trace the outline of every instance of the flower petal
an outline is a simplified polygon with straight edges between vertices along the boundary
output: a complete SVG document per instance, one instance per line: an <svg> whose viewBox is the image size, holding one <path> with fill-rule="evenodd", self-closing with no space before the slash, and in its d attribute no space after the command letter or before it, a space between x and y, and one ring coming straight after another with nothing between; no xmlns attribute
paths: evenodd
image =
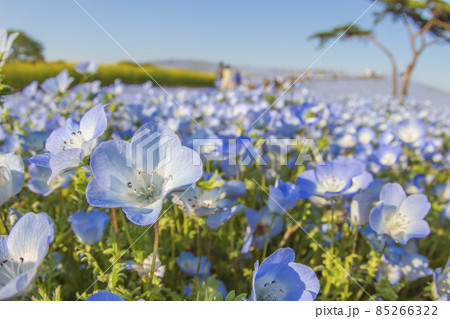
<svg viewBox="0 0 450 319"><path fill-rule="evenodd" d="M422 194L416 194L408 197L402 202L400 206L400 210L404 215L408 216L409 219L413 221L423 219L428 213L431 207L431 205L428 201L427 197Z"/></svg>
<svg viewBox="0 0 450 319"><path fill-rule="evenodd" d="M423 238L429 235L430 231L430 227L428 223L424 220L422 220L411 223L407 233L405 234L403 242L399 240L400 243L405 244L407 243L409 239L416 238Z"/></svg>
<svg viewBox="0 0 450 319"><path fill-rule="evenodd" d="M98 104L85 113L81 119L80 124L80 130L82 134L84 140L87 141L98 138L106 130L107 124L107 120L103 104Z"/></svg>
<svg viewBox="0 0 450 319"><path fill-rule="evenodd" d="M153 225L158 218L162 208L163 199L162 199L152 204L150 208L128 207L122 207L122 209L126 215L127 218L133 223L140 226Z"/></svg>
<svg viewBox="0 0 450 319"><path fill-rule="evenodd" d="M26 213L14 226L9 235L7 245L9 253L13 259L18 259L23 258L24 262L22 267L30 268L34 265L40 265L48 250L49 240L53 233L52 227L49 222L47 217L42 214Z"/></svg>
<svg viewBox="0 0 450 319"><path fill-rule="evenodd" d="M163 169L164 173L164 177L169 178L166 187L166 191L167 193L173 190L189 187L201 178L203 171L202 162L198 153L187 147L180 147L173 151L169 160Z"/></svg>
<svg viewBox="0 0 450 319"><path fill-rule="evenodd" d="M383 187L380 194L380 199L384 204L396 207L399 207L402 202L406 197L406 194L402 187L402 186L397 183L388 183L383 186Z"/></svg>
<svg viewBox="0 0 450 319"><path fill-rule="evenodd" d="M47 184L50 185L53 179L62 173L64 173L77 167L81 164L80 155L81 157L81 149L72 148L74 149L69 149L58 153L51 156L49 163L52 172Z"/></svg>

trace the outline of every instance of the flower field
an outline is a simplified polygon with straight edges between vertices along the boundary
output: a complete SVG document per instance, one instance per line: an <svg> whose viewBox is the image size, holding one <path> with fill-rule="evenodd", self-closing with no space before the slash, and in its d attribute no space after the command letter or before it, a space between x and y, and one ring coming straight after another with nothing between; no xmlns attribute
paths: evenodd
<svg viewBox="0 0 450 319"><path fill-rule="evenodd" d="M332 102L311 96L307 84L294 86L286 92L260 86L251 89L239 86L224 92L211 88L161 88L150 82L140 85L125 85L119 80L107 85L83 76L76 85L67 70L40 83L34 81L20 92L3 95L0 112L0 299L5 300L319 300L450 300L449 238L450 210L450 108L408 100L401 101L382 97L366 98L344 94ZM75 66L78 73L88 75L92 66L88 63ZM4 49L0 40L0 60L8 45L5 34Z"/></svg>

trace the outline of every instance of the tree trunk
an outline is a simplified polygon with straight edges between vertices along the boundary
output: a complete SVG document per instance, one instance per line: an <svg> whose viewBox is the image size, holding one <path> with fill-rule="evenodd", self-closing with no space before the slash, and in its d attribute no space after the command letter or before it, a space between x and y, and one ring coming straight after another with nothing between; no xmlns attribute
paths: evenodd
<svg viewBox="0 0 450 319"><path fill-rule="evenodd" d="M394 60L393 64L392 62L392 96L394 99L397 95L398 76L397 68L397 67Z"/></svg>
<svg viewBox="0 0 450 319"><path fill-rule="evenodd" d="M420 53L420 50L419 52L415 52L413 56L413 59L409 65L408 65L406 70L403 76L403 79L401 91L400 95L401 99L405 98L407 96L412 72L415 67L416 64Z"/></svg>
<svg viewBox="0 0 450 319"><path fill-rule="evenodd" d="M378 42L374 36L369 36L370 40L387 55L390 61L392 69L392 96L394 99L397 95L397 90L398 74L396 62L394 57L392 53L384 46L379 42Z"/></svg>

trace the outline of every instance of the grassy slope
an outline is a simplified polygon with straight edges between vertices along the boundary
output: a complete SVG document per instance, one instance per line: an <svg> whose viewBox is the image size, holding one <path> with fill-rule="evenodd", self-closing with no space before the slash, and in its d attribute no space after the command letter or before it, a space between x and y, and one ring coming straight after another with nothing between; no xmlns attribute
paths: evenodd
<svg viewBox="0 0 450 319"><path fill-rule="evenodd" d="M61 62L41 63L24 63L18 62L16 63L7 63L4 68L5 76L5 83L17 89L23 88L36 79L41 84L46 78L55 76L61 71L65 69L69 70L70 75L75 78L75 84L82 77L73 70L74 64ZM164 69L152 66L145 65L144 68L158 83L164 86L175 86L204 87L213 86L214 80L214 74L187 70L175 69ZM120 78L125 84L137 84L144 83L151 80L150 78L140 67L130 63L120 63L112 65L100 65L97 72L92 78L101 81L102 85L107 85L113 83L115 79Z"/></svg>

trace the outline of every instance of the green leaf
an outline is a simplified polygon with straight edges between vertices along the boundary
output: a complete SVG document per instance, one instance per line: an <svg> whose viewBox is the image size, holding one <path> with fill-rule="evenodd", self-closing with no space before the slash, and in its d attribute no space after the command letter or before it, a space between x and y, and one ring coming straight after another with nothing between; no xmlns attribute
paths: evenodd
<svg viewBox="0 0 450 319"><path fill-rule="evenodd" d="M224 181L222 180L217 180L217 178L219 175L217 170L215 170L214 175L207 181L202 181L198 182L198 186L203 189L210 190L216 187L221 187L224 183Z"/></svg>
<svg viewBox="0 0 450 319"><path fill-rule="evenodd" d="M3 85L0 85L0 96L4 95L8 95L14 93L14 89L11 87L5 84L1 84Z"/></svg>

